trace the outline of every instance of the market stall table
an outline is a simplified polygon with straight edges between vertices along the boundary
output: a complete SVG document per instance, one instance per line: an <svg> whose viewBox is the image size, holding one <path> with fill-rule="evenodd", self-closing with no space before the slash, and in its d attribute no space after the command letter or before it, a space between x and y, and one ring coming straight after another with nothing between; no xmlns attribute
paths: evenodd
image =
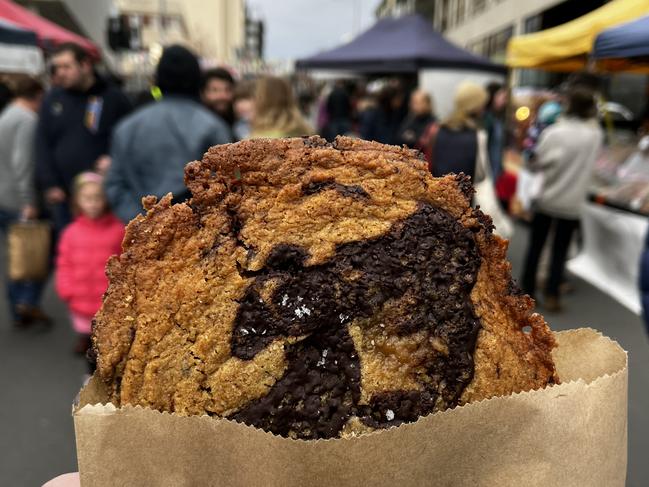
<svg viewBox="0 0 649 487"><path fill-rule="evenodd" d="M586 204L582 216L583 245L579 255L568 262L568 270L608 294L637 315L642 312L638 282L640 255L644 247L645 236L649 226L647 216L616 208L603 202L592 201Z"/></svg>

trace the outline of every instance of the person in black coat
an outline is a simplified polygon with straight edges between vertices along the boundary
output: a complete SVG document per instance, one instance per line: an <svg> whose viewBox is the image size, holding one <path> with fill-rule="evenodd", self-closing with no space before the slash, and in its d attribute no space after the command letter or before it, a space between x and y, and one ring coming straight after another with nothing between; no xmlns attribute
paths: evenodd
<svg viewBox="0 0 649 487"><path fill-rule="evenodd" d="M131 104L122 92L105 81L94 71L92 61L87 52L77 44L63 43L55 50L52 59L58 85L46 95L41 108L36 136L36 175L56 231L60 231L70 221L69 200L73 178L82 172L93 170L104 172L110 164L109 145L113 129L120 119L130 112Z"/></svg>
<svg viewBox="0 0 649 487"><path fill-rule="evenodd" d="M376 104L369 107L360 114L360 124L359 131L362 139L375 141L386 144L393 144L397 143L399 129L405 117L407 109L404 101L405 97L403 91L399 86L387 85L378 94Z"/></svg>
<svg viewBox="0 0 649 487"><path fill-rule="evenodd" d="M351 129L352 107L351 99L346 89L343 81L338 80L327 99L326 105L329 121L325 128L324 133L325 139L332 141L337 135L346 135Z"/></svg>
<svg viewBox="0 0 649 487"><path fill-rule="evenodd" d="M433 114L431 95L420 89L414 91L411 95L409 104L410 108L409 114L401 126L398 135L398 144L402 144L414 149L424 150L420 143L422 137L435 121Z"/></svg>
<svg viewBox="0 0 649 487"><path fill-rule="evenodd" d="M480 129L479 124L488 96L486 90L481 86L469 81L463 81L457 88L454 101L454 110L448 118L441 122L439 129L433 138L429 162L433 176L440 177L450 173L463 173L476 181L476 162L479 149L480 151L478 133Z"/></svg>

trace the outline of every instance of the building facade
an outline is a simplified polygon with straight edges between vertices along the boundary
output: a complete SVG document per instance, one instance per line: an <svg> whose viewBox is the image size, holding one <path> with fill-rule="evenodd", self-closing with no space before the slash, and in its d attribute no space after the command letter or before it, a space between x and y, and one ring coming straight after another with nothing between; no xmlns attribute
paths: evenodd
<svg viewBox="0 0 649 487"><path fill-rule="evenodd" d="M534 32L559 25L581 16L603 5L607 0L422 0L383 0L376 9L377 18L417 13L431 20L435 29L460 46L498 62L504 61L508 40L514 36Z"/></svg>
<svg viewBox="0 0 649 487"><path fill-rule="evenodd" d="M248 8L246 8L245 15L245 38L243 51L240 57L246 60L264 60L265 36L265 25L263 20L252 14Z"/></svg>
<svg viewBox="0 0 649 487"><path fill-rule="evenodd" d="M389 17L396 17L408 14L416 13L432 21L434 17L434 8L435 4L434 0L383 0L376 9L375 13L378 18Z"/></svg>
<svg viewBox="0 0 649 487"><path fill-rule="evenodd" d="M127 89L141 90L150 84L154 68L165 45L177 43L188 46L199 55L205 68L223 64L241 72L256 72L263 64L263 57L265 32L263 20L254 15L243 0L15 0L36 13L74 32L90 39L100 47L103 61L107 68L125 80Z"/></svg>
<svg viewBox="0 0 649 487"><path fill-rule="evenodd" d="M435 28L457 44L479 54L498 62L504 61L507 43L511 37L546 29L571 21L603 5L607 0L514 0L431 0L434 4L434 16L433 23Z"/></svg>
<svg viewBox="0 0 649 487"><path fill-rule="evenodd" d="M192 48L207 62L232 63L236 60L244 45L245 39L245 6L243 0L219 0L207 2L199 0L117 0L114 3L117 17L126 17L128 24L134 31L137 38L132 48L156 51L158 47L173 43L180 43Z"/></svg>

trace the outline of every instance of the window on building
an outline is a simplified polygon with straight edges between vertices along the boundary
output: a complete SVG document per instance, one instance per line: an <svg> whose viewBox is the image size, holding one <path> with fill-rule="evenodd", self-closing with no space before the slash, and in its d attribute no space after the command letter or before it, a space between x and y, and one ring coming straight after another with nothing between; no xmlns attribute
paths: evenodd
<svg viewBox="0 0 649 487"><path fill-rule="evenodd" d="M450 7L450 0L442 0L440 4L440 9L439 16L440 20L439 25L439 31L444 32L449 28L451 23L450 20L451 16Z"/></svg>
<svg viewBox="0 0 649 487"><path fill-rule="evenodd" d="M471 50L477 54L502 62L505 56L508 41L513 35L513 26L508 27L490 35L486 36L479 40L471 44Z"/></svg>
<svg viewBox="0 0 649 487"><path fill-rule="evenodd" d="M505 51L507 46L508 41L510 40L513 35L513 26L509 26L495 34L494 48L494 52Z"/></svg>
<svg viewBox="0 0 649 487"><path fill-rule="evenodd" d="M482 38L477 44L477 50L476 52L480 55L484 56L488 55L488 48L489 38Z"/></svg>
<svg viewBox="0 0 649 487"><path fill-rule="evenodd" d="M524 33L529 33L536 32L541 30L542 22L542 14L538 14L529 17L525 19L523 29Z"/></svg>
<svg viewBox="0 0 649 487"><path fill-rule="evenodd" d="M456 17L455 25L459 25L460 24L464 21L466 12L466 4L465 0L457 0Z"/></svg>
<svg viewBox="0 0 649 487"><path fill-rule="evenodd" d="M486 0L474 0L470 3L472 3L472 15L476 15L484 11L487 3Z"/></svg>

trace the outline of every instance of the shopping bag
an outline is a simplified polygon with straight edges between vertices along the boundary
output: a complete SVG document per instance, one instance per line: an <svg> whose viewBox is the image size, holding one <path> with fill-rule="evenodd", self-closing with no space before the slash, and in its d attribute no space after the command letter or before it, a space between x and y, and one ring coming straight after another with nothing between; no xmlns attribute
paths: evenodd
<svg viewBox="0 0 649 487"><path fill-rule="evenodd" d="M26 221L14 223L9 226L8 237L8 270L9 278L14 281L37 281L44 280L48 277L51 240L51 228L49 223L41 221Z"/></svg>
<svg viewBox="0 0 649 487"><path fill-rule="evenodd" d="M543 186L544 178L542 172L533 172L525 168L521 168L518 175L516 193L516 197L520 203L523 211L527 212L531 211L533 203L540 196Z"/></svg>
<svg viewBox="0 0 649 487"><path fill-rule="evenodd" d="M504 238L510 238L513 233L513 226L510 220L503 210L497 198L495 190L495 184L492 176L487 154L487 142L486 133L481 130L477 133L478 143L474 184L475 192L474 202L485 213L491 216L495 229L495 233Z"/></svg>

